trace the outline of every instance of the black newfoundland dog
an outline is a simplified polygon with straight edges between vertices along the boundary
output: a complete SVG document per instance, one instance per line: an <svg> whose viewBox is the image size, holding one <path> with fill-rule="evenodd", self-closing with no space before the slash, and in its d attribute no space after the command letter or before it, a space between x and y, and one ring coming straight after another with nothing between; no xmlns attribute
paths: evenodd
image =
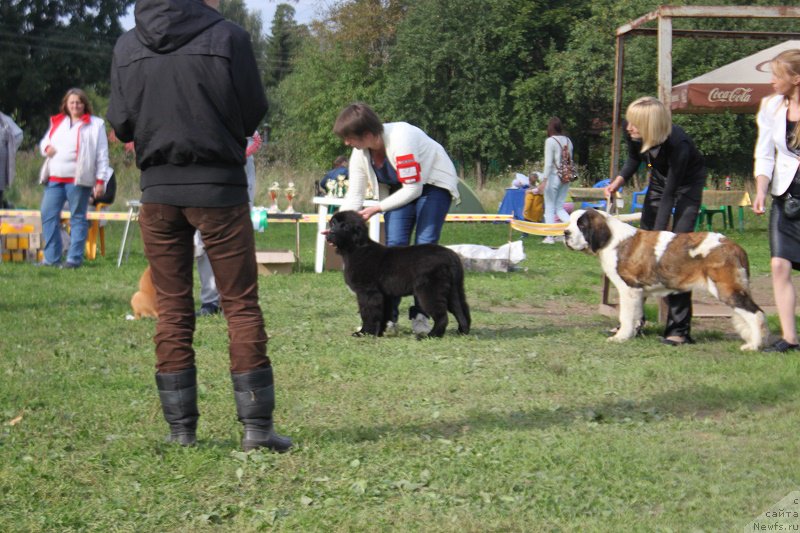
<svg viewBox="0 0 800 533"><path fill-rule="evenodd" d="M470 314L464 291L464 271L459 256L450 249L433 244L397 247L387 247L369 239L367 224L356 211L340 211L333 215L326 236L327 241L333 245L343 261L345 281L349 288L356 293L362 322L361 330L353 334L358 336L366 334L382 336L391 311L392 297L414 295L423 311L433 320L434 324L428 336L443 337L448 323L448 310L456 317L459 334L469 334L471 321Z"/></svg>

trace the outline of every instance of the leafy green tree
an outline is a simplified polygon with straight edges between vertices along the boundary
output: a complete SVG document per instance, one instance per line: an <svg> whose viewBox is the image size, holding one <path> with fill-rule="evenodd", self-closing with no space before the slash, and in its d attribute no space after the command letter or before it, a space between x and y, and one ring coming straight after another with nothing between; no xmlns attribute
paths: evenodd
<svg viewBox="0 0 800 533"><path fill-rule="evenodd" d="M114 43L123 31L119 21L134 0L64 0L57 2L46 2L35 0L0 0L0 99L4 112L15 112L20 124L29 131L28 140L33 140L47 128L47 117L56 112L61 99L66 90L71 87L95 88L99 92L107 92L111 54Z"/></svg>
<svg viewBox="0 0 800 533"><path fill-rule="evenodd" d="M386 95L387 106L398 116L419 125L443 143L463 165L474 165L479 186L483 186L484 168L493 162L505 164L524 160L528 156L522 142L530 125L516 120L515 99L529 94L524 91L513 92L516 84L537 76L544 68L547 52L564 46L571 20L580 16L583 1L566 1L552 8L547 1L531 0L420 0L412 4L398 31L398 40L389 65Z"/></svg>
<svg viewBox="0 0 800 533"><path fill-rule="evenodd" d="M588 184L607 176L609 163L614 84L615 32L617 27L655 8L652 4L638 1L619 2L607 0L599 0L587 5L585 14L570 21L568 41L561 49L550 48L545 60L545 67L529 78L519 80L512 90L516 97L515 121L535 125L523 136L523 145L534 153L541 153L546 136L546 125L550 116L559 116L574 143L576 161L588 168L584 178ZM641 85L653 86L655 78L655 40L651 37L637 37L626 46L625 93L639 95L654 93L653 88L642 93Z"/></svg>
<svg viewBox="0 0 800 533"><path fill-rule="evenodd" d="M587 184L607 176L609 170L614 77L615 29L659 7L653 0L563 0L342 0L332 8L326 20L312 27L313 33L297 54L293 72L284 77L277 92L278 118L275 131L292 157L325 165L342 147L329 131L340 107L356 99L368 101L385 120L404 120L417 124L442 143L463 168L475 169L480 178L489 169L540 161L547 120L553 115L561 117L576 145L576 161L589 169L584 175ZM750 173L755 128L752 115L719 114L715 115L675 115L674 121L686 128L705 155L712 173ZM722 39L689 39L673 38L673 79L676 84L777 42ZM651 34L626 38L622 107L641 95L657 93L657 41ZM785 30L786 20L728 19L675 19L674 28ZM722 0L723 5L750 5L749 0ZM779 0L754 0L756 5L776 5Z"/></svg>
<svg viewBox="0 0 800 533"><path fill-rule="evenodd" d="M296 10L289 4L282 3L277 6L271 26L271 34L267 39L265 53L265 61L263 69L264 82L267 87L275 87L292 71L292 60L300 45L305 34L305 27L297 24L294 18Z"/></svg>
<svg viewBox="0 0 800 533"><path fill-rule="evenodd" d="M393 47L395 31L404 9L403 1L356 0L338 5L331 9L326 20L315 24L295 58L292 72L283 79L275 94L274 117L272 133L281 157L290 161L308 164L327 165L344 149L341 141L333 135L332 128L335 118L344 106L354 101L364 101L376 106L376 111L383 116L384 110L376 103L383 92L385 83L385 63Z"/></svg>

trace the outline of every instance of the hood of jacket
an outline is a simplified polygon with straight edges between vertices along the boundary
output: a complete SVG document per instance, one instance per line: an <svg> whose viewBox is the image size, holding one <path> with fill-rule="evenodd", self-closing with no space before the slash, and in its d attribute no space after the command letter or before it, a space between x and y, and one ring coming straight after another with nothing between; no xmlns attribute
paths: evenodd
<svg viewBox="0 0 800 533"><path fill-rule="evenodd" d="M200 0L137 0L135 7L135 32L137 37L143 45L154 52L161 53L167 53L180 48L206 29L225 19L221 14Z"/></svg>

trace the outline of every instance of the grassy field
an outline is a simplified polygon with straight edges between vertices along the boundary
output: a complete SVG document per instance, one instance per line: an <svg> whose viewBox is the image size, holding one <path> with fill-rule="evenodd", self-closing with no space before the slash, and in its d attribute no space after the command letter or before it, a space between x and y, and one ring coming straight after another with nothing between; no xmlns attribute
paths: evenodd
<svg viewBox="0 0 800 533"><path fill-rule="evenodd" d="M468 273L467 295L473 311L473 334L416 342L404 320L399 338L352 338L349 334L358 324L356 305L339 272L312 273L314 226L302 227L302 270L288 276L261 277L260 289L276 379L278 429L296 440L293 452L283 455L238 451L239 434L227 365L225 321L216 317L199 320L196 335L200 388L199 446L189 450L163 443L166 432L154 386L153 320L128 321L129 300L145 263L137 230L130 258L118 270L115 265L122 224L109 226L109 254L76 271L42 269L23 264L0 264L0 376L0 531L527 531L564 530L615 531L736 531L800 485L799 356L741 353L731 324L699 319L694 324L695 345L676 349L660 345L651 305L646 336L621 346L606 344L603 331L616 322L597 313L600 271L595 259L527 237L524 270L508 274ZM507 238L506 226L492 224L448 224L443 243L503 244ZM731 233L750 253L754 276L769 273L765 220L749 218L746 234ZM289 224L272 224L258 239L260 248L292 248L293 230Z"/></svg>

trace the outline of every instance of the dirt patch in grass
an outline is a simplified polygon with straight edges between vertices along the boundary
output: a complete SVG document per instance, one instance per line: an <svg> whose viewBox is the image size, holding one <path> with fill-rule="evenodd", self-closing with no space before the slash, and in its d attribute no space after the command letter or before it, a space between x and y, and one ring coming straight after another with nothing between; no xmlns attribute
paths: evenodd
<svg viewBox="0 0 800 533"><path fill-rule="evenodd" d="M569 297L563 297L545 301L539 305L527 303L518 303L514 305L502 306L492 306L488 308L489 312L527 315L554 319L567 318L598 317L601 297L600 287L598 283L596 303L585 303ZM763 308L767 314L775 314L774 301L771 278L768 274L751 278L751 292L756 303ZM730 339L739 338L728 317L695 316L693 331L717 332ZM695 291L693 298L696 309L706 309L710 306L723 306L714 297L704 291ZM794 276L793 281L796 290L800 293L800 276ZM610 300L614 303L618 301L616 291L612 288ZM655 300L649 299L647 304L653 304Z"/></svg>
<svg viewBox="0 0 800 533"><path fill-rule="evenodd" d="M512 306L491 306L488 310L493 313L504 313L559 317L590 316L597 314L598 306L574 301L565 297L558 299L551 300L543 305L519 304Z"/></svg>
<svg viewBox="0 0 800 533"><path fill-rule="evenodd" d="M525 314L547 316L589 316L597 314L600 301L600 287L598 283L597 300L597 305L579 302L567 297L550 300L540 305L536 305L525 303L518 303L512 306L490 306L488 312ZM770 308L774 306L774 301L771 277L767 276L758 276L751 279L751 292L756 303L763 308ZM721 305L713 296L703 291L696 291L693 297L695 302L712 305L716 304ZM800 276L794 276L793 281L796 289L800 294ZM611 297L612 303L617 301L616 292L612 287ZM775 310L767 310L768 313Z"/></svg>

